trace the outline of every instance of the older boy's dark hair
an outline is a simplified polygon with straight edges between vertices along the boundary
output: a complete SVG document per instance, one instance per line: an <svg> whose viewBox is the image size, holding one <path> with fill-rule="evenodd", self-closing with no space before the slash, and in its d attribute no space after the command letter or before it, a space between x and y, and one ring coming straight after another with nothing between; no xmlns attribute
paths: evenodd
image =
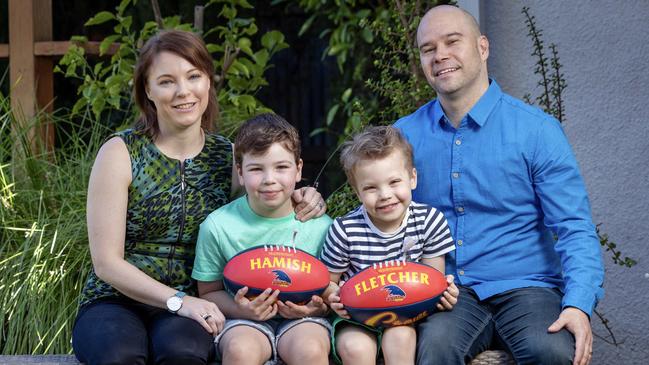
<svg viewBox="0 0 649 365"><path fill-rule="evenodd" d="M236 164L241 165L244 154L249 153L256 155L262 155L270 148L273 143L280 143L284 148L293 153L296 164L300 160L301 146L299 136L297 129L280 116L272 113L265 113L256 116L246 121L239 129L235 142L234 154Z"/></svg>
<svg viewBox="0 0 649 365"><path fill-rule="evenodd" d="M350 183L354 184L354 178L353 171L360 161L365 160L375 160L385 158L393 152L398 151L402 152L405 162L406 168L413 169L413 156L412 147L409 142L405 139L398 129L391 126L369 126L359 133L353 136L352 140L346 141L342 146L340 157L340 161L346 175Z"/></svg>

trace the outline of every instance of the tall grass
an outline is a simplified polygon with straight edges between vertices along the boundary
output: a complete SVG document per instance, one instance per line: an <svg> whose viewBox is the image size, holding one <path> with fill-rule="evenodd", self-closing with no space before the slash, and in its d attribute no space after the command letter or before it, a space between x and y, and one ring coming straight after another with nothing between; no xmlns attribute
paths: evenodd
<svg viewBox="0 0 649 365"><path fill-rule="evenodd" d="M77 300L90 267L85 218L85 205L88 176L95 154L107 131L97 123L84 126L72 123L65 117L54 115L40 115L19 127L12 114L8 99L0 94L0 354L31 354L70 353L72 325L77 311ZM56 123L62 146L52 153L38 153L27 141L28 129L42 122Z"/></svg>

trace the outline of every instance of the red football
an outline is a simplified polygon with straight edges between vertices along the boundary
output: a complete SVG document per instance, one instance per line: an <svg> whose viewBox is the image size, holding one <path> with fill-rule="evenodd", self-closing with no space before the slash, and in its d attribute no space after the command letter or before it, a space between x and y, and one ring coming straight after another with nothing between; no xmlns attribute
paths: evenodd
<svg viewBox="0 0 649 365"><path fill-rule="evenodd" d="M413 262L395 261L390 261L369 267L352 276L340 289L341 302L352 318L357 321L373 327L390 327L411 324L426 317L431 313L438 301L440 296L448 286L444 275L435 269L426 265Z"/></svg>
<svg viewBox="0 0 649 365"><path fill-rule="evenodd" d="M278 299L282 301L290 301L294 303L304 303L309 301L313 295L320 295L329 284L329 274L325 265L312 255L302 250L284 246L257 246L241 252L230 259L226 265L223 272L225 289L232 295L245 285L249 289L247 294L250 298L255 297L268 288L281 290Z"/></svg>

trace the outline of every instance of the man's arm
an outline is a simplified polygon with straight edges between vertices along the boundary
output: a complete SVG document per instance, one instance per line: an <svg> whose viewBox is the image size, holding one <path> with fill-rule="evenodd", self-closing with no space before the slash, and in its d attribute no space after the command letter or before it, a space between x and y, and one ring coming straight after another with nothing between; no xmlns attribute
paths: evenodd
<svg viewBox="0 0 649 365"><path fill-rule="evenodd" d="M592 333L589 317L598 301L603 295L602 287L604 272L599 241L591 217L590 208L586 191L576 160L568 142L557 120L549 120L544 122L539 132L532 169L534 187L544 215L544 223L558 237L554 247L561 260L564 283L564 296L562 300L562 311L558 319L547 330L555 333L564 327L576 337L574 364L589 364L592 351Z"/></svg>

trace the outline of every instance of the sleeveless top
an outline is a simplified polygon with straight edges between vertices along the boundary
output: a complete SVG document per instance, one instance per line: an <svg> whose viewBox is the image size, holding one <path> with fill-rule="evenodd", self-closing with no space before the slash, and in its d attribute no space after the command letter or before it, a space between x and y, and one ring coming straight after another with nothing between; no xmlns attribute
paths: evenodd
<svg viewBox="0 0 649 365"><path fill-rule="evenodd" d="M125 142L130 156L132 169L132 181L128 190L128 200L124 259L160 283L192 295L196 294L195 282L191 278L199 226L208 214L227 203L230 198L232 166L232 145L225 137L206 133L203 150L192 159L185 160L183 164L162 154L149 137L138 131L131 129L113 134ZM80 298L80 307L100 298L124 296L97 276L92 269Z"/></svg>

